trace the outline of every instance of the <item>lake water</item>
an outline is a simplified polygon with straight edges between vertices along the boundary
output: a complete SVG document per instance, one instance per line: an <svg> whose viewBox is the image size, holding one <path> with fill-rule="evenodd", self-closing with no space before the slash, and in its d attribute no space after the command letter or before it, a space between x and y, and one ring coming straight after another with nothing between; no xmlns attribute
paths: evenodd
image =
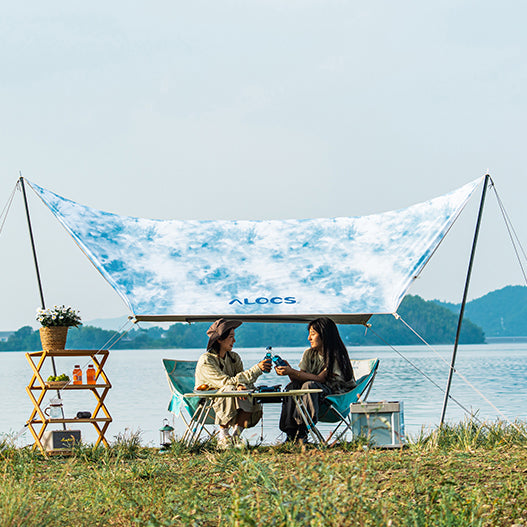
<svg viewBox="0 0 527 527"><path fill-rule="evenodd" d="M166 410L171 396L162 363L163 358L186 360L196 360L203 350L111 350L105 369L112 386L105 403L113 419L106 436L111 443L118 433L140 431L144 445L159 446L159 430L163 425L163 419L167 417L179 436L184 430L181 418L176 418ZM352 359L380 358L380 367L368 401L403 401L406 434L415 437L423 427L429 431L439 424L444 393L406 361L409 360L444 390L446 383L452 346L435 346L438 355L424 347L413 346L396 348L405 358L387 347L357 347L349 349ZM492 404L488 403L455 373L450 394L481 420L495 420L503 417L500 412L508 419L526 419L527 375L527 343L512 344L472 345L459 347L456 369L487 397ZM25 389L31 376L31 370L23 352L2 352L0 356L0 393L1 399L0 436L16 434L22 429L33 408ZM263 432L260 424L244 433L251 442L257 441L263 433L264 443L273 443L283 439L278 429L279 405L267 404L264 410ZM92 393L65 391L63 396L66 415L74 415L79 411L93 411L95 405ZM262 359L265 353L264 349L237 349L247 368ZM276 348L276 352L296 366L303 352L303 348ZM447 412L447 422L462 421L466 413L450 400ZM57 359L57 373L67 372L70 376L73 366L82 358ZM286 384L286 380L272 373L262 375L257 384ZM91 424L79 425L84 442L93 442L97 436ZM19 446L32 443L32 436L27 430L15 443ZM51 370L45 370L44 378L51 374Z"/></svg>

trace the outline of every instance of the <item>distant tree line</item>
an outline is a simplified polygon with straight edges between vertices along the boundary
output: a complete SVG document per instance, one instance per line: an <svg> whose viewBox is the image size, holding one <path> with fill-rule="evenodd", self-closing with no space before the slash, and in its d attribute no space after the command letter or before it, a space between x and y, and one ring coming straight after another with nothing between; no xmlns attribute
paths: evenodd
<svg viewBox="0 0 527 527"><path fill-rule="evenodd" d="M454 342L457 323L457 317L455 313L433 301L425 301L421 297L409 295L404 298L398 311L399 315L429 344L449 344ZM191 325L183 323L176 323L165 329L158 327L135 327L125 335L112 347L118 349L204 348L208 340L206 333L209 323L196 323ZM422 344L418 337L401 322L391 315L375 315L370 319L371 331L363 326L347 325L340 325L339 330L345 343L350 346L382 345L384 341L394 345L411 345ZM308 347L306 324L262 323L246 323L236 331L237 347L251 348L272 346L277 347ZM108 342L116 340L116 332L91 326L82 326L68 330L67 349L102 349L108 346ZM39 333L27 325L18 330L5 342L0 342L0 351L32 351L41 349ZM485 337L482 329L465 318L459 340L462 344L484 343Z"/></svg>

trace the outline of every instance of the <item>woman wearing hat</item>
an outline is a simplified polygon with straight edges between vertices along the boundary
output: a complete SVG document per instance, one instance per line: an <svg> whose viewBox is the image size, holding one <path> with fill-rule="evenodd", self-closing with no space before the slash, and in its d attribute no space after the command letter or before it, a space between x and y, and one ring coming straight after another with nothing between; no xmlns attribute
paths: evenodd
<svg viewBox="0 0 527 527"><path fill-rule="evenodd" d="M272 364L271 360L263 360L245 371L240 356L232 351L235 340L235 329L243 323L238 320L227 320L222 318L215 321L210 327L207 332L209 339L206 352L199 358L195 372L196 387L207 384L209 389L215 389L219 391L235 391L253 388L255 380L264 372L270 372ZM232 442L239 443L241 432L246 428L256 426L262 415L262 409L260 405L243 398L229 398L225 397L216 399L213 405L216 423L219 427L219 446L228 447ZM234 426L232 436L228 431Z"/></svg>

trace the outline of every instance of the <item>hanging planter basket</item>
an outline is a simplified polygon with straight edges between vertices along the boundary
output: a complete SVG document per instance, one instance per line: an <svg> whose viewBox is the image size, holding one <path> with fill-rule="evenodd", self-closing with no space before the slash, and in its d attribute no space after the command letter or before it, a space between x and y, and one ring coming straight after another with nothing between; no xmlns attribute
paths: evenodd
<svg viewBox="0 0 527 527"><path fill-rule="evenodd" d="M64 350L66 345L68 331L69 327L67 326L50 326L48 327L41 327L39 331L40 333L40 337L43 350L47 351L51 351Z"/></svg>

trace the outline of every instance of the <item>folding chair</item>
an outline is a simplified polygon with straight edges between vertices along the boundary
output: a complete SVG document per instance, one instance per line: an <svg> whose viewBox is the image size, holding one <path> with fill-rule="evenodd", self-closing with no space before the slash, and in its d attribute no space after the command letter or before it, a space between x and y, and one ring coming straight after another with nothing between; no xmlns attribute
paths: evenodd
<svg viewBox="0 0 527 527"><path fill-rule="evenodd" d="M336 442L348 431L352 431L351 426L352 424L349 416L351 404L366 400L372 387L373 382L379 366L379 359L373 357L372 359L356 360L351 361L356 381L356 387L352 390L348 392L340 394L326 396L325 403L320 410L319 418L319 422L330 423L337 423L337 425L324 441L327 445L343 424L344 428L332 442Z"/></svg>
<svg viewBox="0 0 527 527"><path fill-rule="evenodd" d="M172 396L168 406L168 410L177 416L181 415L186 427L182 440L190 446L197 442L201 436L202 432L206 432L210 438L214 437L215 433L208 430L205 425L214 425L214 412L210 404L206 404L205 400L195 397L185 399L184 394L193 392L195 384L195 372L197 361L180 361L169 359L163 359L163 363L166 371L168 381ZM188 422L183 413L182 408L186 411L189 417Z"/></svg>

